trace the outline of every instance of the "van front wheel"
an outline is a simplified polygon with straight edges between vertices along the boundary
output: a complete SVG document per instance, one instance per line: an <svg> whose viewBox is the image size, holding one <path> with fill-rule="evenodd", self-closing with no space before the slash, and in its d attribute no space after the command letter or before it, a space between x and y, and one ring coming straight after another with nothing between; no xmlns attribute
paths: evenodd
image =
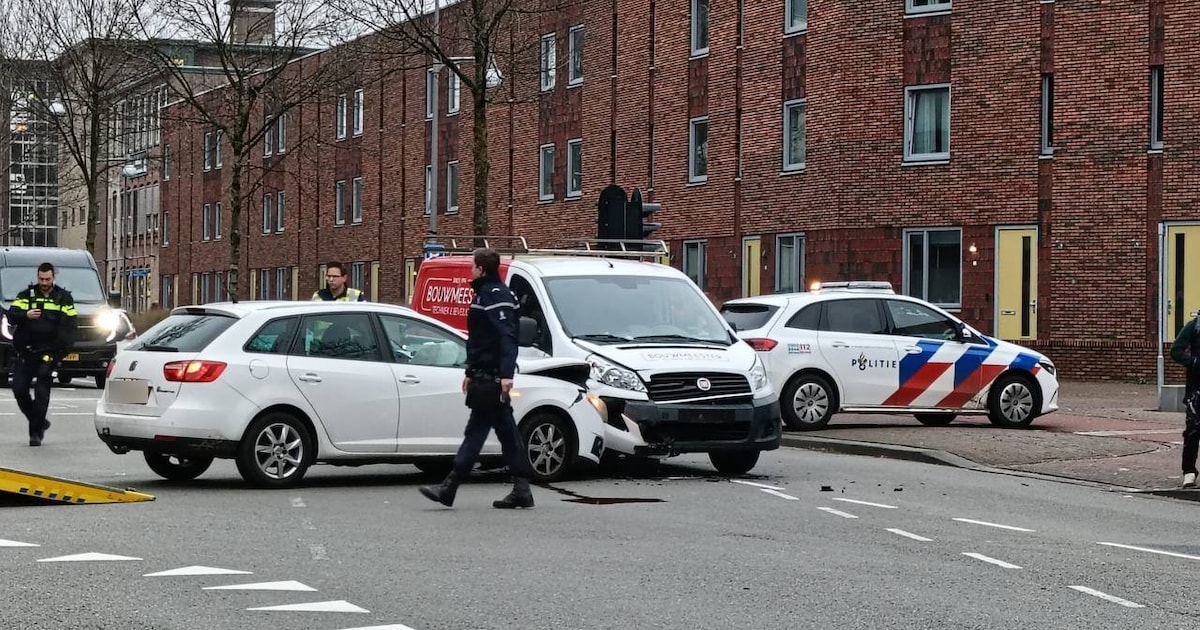
<svg viewBox="0 0 1200 630"><path fill-rule="evenodd" d="M724 475L733 476L745 474L754 468L758 461L760 455L760 451L727 451L723 452L713 452L709 453L710 460L716 470Z"/></svg>

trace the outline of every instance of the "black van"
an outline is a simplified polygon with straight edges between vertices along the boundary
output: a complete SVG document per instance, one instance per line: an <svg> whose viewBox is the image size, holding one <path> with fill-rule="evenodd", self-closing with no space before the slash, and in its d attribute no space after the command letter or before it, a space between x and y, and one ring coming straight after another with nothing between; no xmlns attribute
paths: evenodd
<svg viewBox="0 0 1200 630"><path fill-rule="evenodd" d="M94 377L97 387L104 387L109 363L115 355L118 341L126 334L124 320L111 304L120 304L120 294L109 294L105 289L92 254L84 250L44 247L0 247L0 305L6 311L20 292L36 282L38 265L45 262L53 263L57 272L56 284L72 293L78 314L78 334L74 345L58 370L58 381L64 385L76 377ZM14 357L11 342L11 331L6 317L0 316L0 383L7 384L12 371Z"/></svg>

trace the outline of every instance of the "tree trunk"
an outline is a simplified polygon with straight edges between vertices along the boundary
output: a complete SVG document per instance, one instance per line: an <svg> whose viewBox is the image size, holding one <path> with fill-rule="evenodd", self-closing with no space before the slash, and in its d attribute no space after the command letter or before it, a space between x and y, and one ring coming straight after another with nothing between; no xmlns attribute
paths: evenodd
<svg viewBox="0 0 1200 630"><path fill-rule="evenodd" d="M229 238L229 271L226 285L226 289L232 301L237 302L239 294L239 269L241 237L240 224L240 219L242 203L242 176L244 156L242 151L234 149L229 192L230 231Z"/></svg>
<svg viewBox="0 0 1200 630"><path fill-rule="evenodd" d="M86 168L81 169L87 195L87 208L85 240L85 248L89 253L107 263L107 251L104 256L99 256L95 249L95 243L97 235L97 224L101 217L99 187L101 175L107 172L107 164L101 165L101 130L103 111L93 105L89 111L89 123L88 154ZM108 272L105 268L100 271L106 276Z"/></svg>
<svg viewBox="0 0 1200 630"><path fill-rule="evenodd" d="M488 188L490 173L490 165L488 151L487 88L486 82L487 56L476 57L485 60L475 63L475 85L472 91L473 107L473 131L472 154L474 169L474 189L473 220L474 236L485 236L489 230L488 211Z"/></svg>

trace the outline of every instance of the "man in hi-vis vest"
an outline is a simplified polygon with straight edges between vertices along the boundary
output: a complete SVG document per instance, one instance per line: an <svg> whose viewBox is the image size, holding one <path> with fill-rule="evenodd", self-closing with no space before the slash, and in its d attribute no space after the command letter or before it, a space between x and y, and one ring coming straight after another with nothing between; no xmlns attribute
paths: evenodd
<svg viewBox="0 0 1200 630"><path fill-rule="evenodd" d="M348 277L341 262L329 262L326 266L326 273L325 278L327 283L326 287L315 292L312 297L311 301L367 301L362 290L346 286Z"/></svg>

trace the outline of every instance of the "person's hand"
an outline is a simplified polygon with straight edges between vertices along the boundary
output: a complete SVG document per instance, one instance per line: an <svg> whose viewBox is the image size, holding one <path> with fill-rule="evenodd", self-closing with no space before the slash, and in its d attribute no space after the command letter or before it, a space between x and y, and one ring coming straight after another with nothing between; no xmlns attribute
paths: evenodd
<svg viewBox="0 0 1200 630"><path fill-rule="evenodd" d="M470 377L464 377L462 384L462 393L466 394L470 385L471 381Z"/></svg>
<svg viewBox="0 0 1200 630"><path fill-rule="evenodd" d="M26 312L28 318L32 320L38 320L43 312L39 309L31 309Z"/></svg>
<svg viewBox="0 0 1200 630"><path fill-rule="evenodd" d="M500 383L502 392L505 396L509 394L513 386L513 379L501 379Z"/></svg>

